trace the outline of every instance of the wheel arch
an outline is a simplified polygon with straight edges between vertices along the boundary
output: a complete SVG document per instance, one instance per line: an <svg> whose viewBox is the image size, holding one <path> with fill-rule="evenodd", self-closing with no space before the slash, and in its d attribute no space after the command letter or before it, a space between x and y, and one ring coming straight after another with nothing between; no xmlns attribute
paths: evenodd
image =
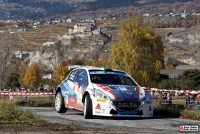
<svg viewBox="0 0 200 134"><path fill-rule="evenodd" d="M84 93L82 99L82 103L84 103L86 95L90 95L91 94L87 91L85 92Z"/></svg>
<svg viewBox="0 0 200 134"><path fill-rule="evenodd" d="M62 91L61 90L60 86L59 88L58 86L55 93L55 97L57 93ZM61 93L61 94L62 94L63 93Z"/></svg>

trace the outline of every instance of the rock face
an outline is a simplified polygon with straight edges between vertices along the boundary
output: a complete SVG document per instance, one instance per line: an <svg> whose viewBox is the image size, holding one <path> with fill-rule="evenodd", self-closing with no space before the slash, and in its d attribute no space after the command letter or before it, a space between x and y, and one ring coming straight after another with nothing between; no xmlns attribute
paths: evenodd
<svg viewBox="0 0 200 134"><path fill-rule="evenodd" d="M188 29L180 29L179 32L175 33L168 34L168 36L163 37L163 41L165 46L166 51L165 55L168 56L172 57L182 62L184 62L191 65L200 65L200 30L200 26L196 26Z"/></svg>
<svg viewBox="0 0 200 134"><path fill-rule="evenodd" d="M110 52L112 39L106 35L104 34L95 35L89 34L74 34L70 35L65 35L62 37L58 37L58 39L54 44L48 43L43 45L40 50L33 52L29 57L30 65L34 62L41 62L51 69L62 61L66 61L66 60L75 58L79 59L88 60L99 59L103 57L108 56ZM175 33L171 32L165 36L162 37L163 44L165 45L165 56L171 57L182 62L186 63L190 65L200 65L200 26L197 26L192 28L186 29L180 29L178 30L180 31Z"/></svg>
<svg viewBox="0 0 200 134"><path fill-rule="evenodd" d="M47 66L49 68L47 69L52 69L59 63L63 61L68 61L66 60L77 58L77 59L88 60L99 59L108 55L110 51L111 39L111 38L104 34L95 35L89 34L84 35L82 34L76 34L74 35L65 35L62 37L58 37L58 40L52 45L45 45L41 46L40 50L38 50L30 54L29 58L30 64L34 63L35 62L40 62Z"/></svg>

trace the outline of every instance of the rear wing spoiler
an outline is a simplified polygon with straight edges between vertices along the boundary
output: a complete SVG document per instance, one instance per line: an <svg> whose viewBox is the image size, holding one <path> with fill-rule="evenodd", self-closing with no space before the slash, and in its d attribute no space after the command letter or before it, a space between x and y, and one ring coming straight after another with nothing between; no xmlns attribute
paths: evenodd
<svg viewBox="0 0 200 134"><path fill-rule="evenodd" d="M68 68L68 70L76 68L81 68L83 66L79 65L69 65Z"/></svg>
<svg viewBox="0 0 200 134"><path fill-rule="evenodd" d="M72 69L85 67L87 68L88 66L90 68L95 66L91 66L81 65L69 65L68 68L69 70Z"/></svg>

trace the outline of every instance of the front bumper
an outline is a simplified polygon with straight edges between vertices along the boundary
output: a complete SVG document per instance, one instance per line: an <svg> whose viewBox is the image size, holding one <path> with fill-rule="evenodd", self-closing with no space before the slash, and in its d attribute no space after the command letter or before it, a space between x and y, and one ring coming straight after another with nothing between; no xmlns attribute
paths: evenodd
<svg viewBox="0 0 200 134"><path fill-rule="evenodd" d="M92 97L93 107L93 115L96 116L102 116L119 117L137 117L141 118L146 117L152 117L153 115L153 109L154 103L153 105L153 100L149 101L136 102L128 103L126 102L128 101L112 101L98 98L94 97Z"/></svg>

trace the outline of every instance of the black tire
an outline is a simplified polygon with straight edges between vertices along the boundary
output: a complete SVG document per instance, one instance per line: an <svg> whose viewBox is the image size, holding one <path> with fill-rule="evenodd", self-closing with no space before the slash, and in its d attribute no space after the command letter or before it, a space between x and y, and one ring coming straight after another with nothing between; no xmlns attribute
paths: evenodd
<svg viewBox="0 0 200 134"><path fill-rule="evenodd" d="M61 93L62 92L58 92L55 97L55 108L58 113L64 113L68 110L67 109L64 104L64 99Z"/></svg>
<svg viewBox="0 0 200 134"><path fill-rule="evenodd" d="M93 117L92 105L92 101L89 95L87 95L85 96L84 107L84 115L85 119L92 119Z"/></svg>

